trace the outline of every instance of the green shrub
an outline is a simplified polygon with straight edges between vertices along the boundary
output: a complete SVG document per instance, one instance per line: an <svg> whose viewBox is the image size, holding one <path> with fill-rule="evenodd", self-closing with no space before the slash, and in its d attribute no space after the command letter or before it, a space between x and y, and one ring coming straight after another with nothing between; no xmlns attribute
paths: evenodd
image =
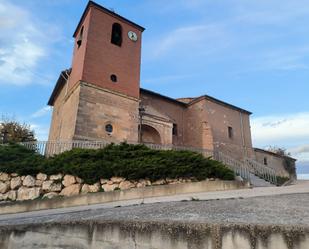
<svg viewBox="0 0 309 249"><path fill-rule="evenodd" d="M281 186L285 183L291 179L288 177L277 176L277 185L280 186Z"/></svg>
<svg viewBox="0 0 309 249"><path fill-rule="evenodd" d="M30 174L28 175L36 174L41 165L45 162L45 158L31 150L28 149L23 146L16 144L11 144L7 145L0 145L0 172L13 173L17 173L21 175L25 175Z"/></svg>
<svg viewBox="0 0 309 249"><path fill-rule="evenodd" d="M87 183L91 184L98 181L101 178L109 178L113 176L123 177L132 180L147 178L153 181L166 178L193 177L199 180L203 180L207 178L217 178L225 180L230 180L234 179L234 173L229 169L219 162L204 157L198 153L189 151L155 150L150 149L143 145L131 145L124 143L119 145L112 144L102 149L97 150L85 149L74 149L55 156L50 158L45 158L32 151L18 145L0 146L0 171L9 173L16 172L20 174L35 174L39 172L50 174L62 173L75 175L83 179Z"/></svg>

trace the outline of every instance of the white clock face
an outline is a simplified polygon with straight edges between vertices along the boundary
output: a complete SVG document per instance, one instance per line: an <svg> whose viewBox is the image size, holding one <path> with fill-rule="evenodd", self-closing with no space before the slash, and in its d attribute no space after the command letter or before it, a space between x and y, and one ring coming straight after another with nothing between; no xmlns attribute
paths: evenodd
<svg viewBox="0 0 309 249"><path fill-rule="evenodd" d="M135 42L138 40L138 37L136 33L132 31L129 31L128 34L129 39Z"/></svg>

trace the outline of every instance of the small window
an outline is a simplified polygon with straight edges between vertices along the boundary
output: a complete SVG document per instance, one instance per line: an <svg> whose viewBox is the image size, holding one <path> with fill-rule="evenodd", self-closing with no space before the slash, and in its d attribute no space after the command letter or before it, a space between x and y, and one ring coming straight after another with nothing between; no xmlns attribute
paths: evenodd
<svg viewBox="0 0 309 249"><path fill-rule="evenodd" d="M82 43L83 35L84 27L82 27L80 32L79 35L78 40L77 38L77 43L78 49L80 47Z"/></svg>
<svg viewBox="0 0 309 249"><path fill-rule="evenodd" d="M113 132L113 126L111 124L107 124L105 127L105 131L110 134Z"/></svg>
<svg viewBox="0 0 309 249"><path fill-rule="evenodd" d="M228 129L228 136L231 140L233 137L233 128L229 126Z"/></svg>
<svg viewBox="0 0 309 249"><path fill-rule="evenodd" d="M117 76L114 74L113 73L110 77L111 81L116 83L117 81Z"/></svg>
<svg viewBox="0 0 309 249"><path fill-rule="evenodd" d="M177 136L178 133L177 124L173 124L172 133L172 135Z"/></svg>
<svg viewBox="0 0 309 249"><path fill-rule="evenodd" d="M120 47L122 44L122 28L120 24L116 23L114 23L112 27L112 32L111 43L116 45Z"/></svg>
<svg viewBox="0 0 309 249"><path fill-rule="evenodd" d="M268 165L268 162L267 157L264 157L264 165Z"/></svg>

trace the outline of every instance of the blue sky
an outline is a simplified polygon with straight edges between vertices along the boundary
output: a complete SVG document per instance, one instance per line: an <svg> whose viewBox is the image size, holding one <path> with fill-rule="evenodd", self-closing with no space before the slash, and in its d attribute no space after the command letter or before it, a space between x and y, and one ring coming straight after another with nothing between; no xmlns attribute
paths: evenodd
<svg viewBox="0 0 309 249"><path fill-rule="evenodd" d="M166 1L136 0L132 1L110 0L96 0L106 8L112 8L118 13L146 28L143 37L142 65L141 80L142 87L173 97L196 96L207 94L254 112L251 122L254 145L263 148L270 145L284 146L299 160L299 172L309 172L309 103L308 99L309 87L309 2L304 0L291 1L287 0L223 0L219 1L209 0L174 0ZM46 104L59 74L61 70L70 67L73 44L72 34L87 3L85 0L9 0L0 0L0 115L13 116L18 120L31 124L40 139L47 139L51 112Z"/></svg>

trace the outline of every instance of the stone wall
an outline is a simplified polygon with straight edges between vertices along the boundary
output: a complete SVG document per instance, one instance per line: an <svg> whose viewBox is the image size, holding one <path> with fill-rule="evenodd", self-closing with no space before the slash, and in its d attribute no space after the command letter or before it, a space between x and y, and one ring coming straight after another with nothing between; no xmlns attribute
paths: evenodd
<svg viewBox="0 0 309 249"><path fill-rule="evenodd" d="M138 106L139 104L137 99L101 88L95 86L81 81L80 88L80 95L76 123L76 127L74 137L75 140L97 140L103 139L109 141L128 141L137 142L138 138ZM113 125L113 131L109 133L104 129L107 124Z"/></svg>
<svg viewBox="0 0 309 249"><path fill-rule="evenodd" d="M137 181L129 181L124 178L118 177L113 177L109 179L100 179L100 181L94 184L87 184L80 178L70 175L61 175L63 174L49 175L38 173L35 177L30 175L22 176L15 174L0 173L0 201L14 201L33 200L38 198L49 199L59 196L72 196L81 194L101 192L108 192L118 190L125 190L133 188L142 188L147 186L168 185L195 181L195 179L186 179L182 178L176 179L164 179L151 182L150 180L144 179ZM212 181L216 179L208 179Z"/></svg>
<svg viewBox="0 0 309 249"><path fill-rule="evenodd" d="M79 100L80 88L81 87L77 86L69 92L67 92L67 86L63 86L57 97L56 97L54 102L52 118L49 135L49 141L69 140L73 139L74 133Z"/></svg>

